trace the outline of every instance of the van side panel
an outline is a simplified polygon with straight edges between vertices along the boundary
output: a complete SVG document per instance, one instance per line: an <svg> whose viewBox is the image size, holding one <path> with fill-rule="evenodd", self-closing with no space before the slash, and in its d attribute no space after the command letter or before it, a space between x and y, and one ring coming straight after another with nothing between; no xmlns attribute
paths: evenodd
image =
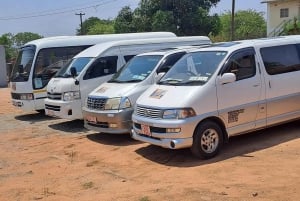
<svg viewBox="0 0 300 201"><path fill-rule="evenodd" d="M300 49L300 44L292 44L288 45L282 45L273 47L261 48L260 52L264 63L265 76L267 85L266 88L267 112L267 124L268 126L295 119L300 117Z"/></svg>

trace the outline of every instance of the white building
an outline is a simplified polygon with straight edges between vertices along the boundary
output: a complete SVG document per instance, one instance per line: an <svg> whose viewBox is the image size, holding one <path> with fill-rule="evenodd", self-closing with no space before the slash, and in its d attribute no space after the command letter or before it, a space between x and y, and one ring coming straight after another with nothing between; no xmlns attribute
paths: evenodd
<svg viewBox="0 0 300 201"><path fill-rule="evenodd" d="M0 45L0 87L7 87L7 73L6 68L5 53L5 49L4 47Z"/></svg>
<svg viewBox="0 0 300 201"><path fill-rule="evenodd" d="M289 23L293 23L293 22L295 18L299 20L300 18L300 0L263 0L262 3L267 3L267 35L270 36L276 36L281 34L285 26Z"/></svg>

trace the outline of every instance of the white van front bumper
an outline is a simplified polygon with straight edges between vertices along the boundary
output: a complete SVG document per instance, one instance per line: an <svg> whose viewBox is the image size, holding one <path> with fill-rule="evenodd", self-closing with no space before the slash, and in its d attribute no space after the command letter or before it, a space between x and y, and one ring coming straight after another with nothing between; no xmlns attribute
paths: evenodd
<svg viewBox="0 0 300 201"><path fill-rule="evenodd" d="M67 101L57 100L47 99L49 98L45 99L45 114L49 116L57 117L65 119L73 120L77 119L81 119L83 118L82 113L81 104L81 100Z"/></svg>
<svg viewBox="0 0 300 201"><path fill-rule="evenodd" d="M165 120L167 119L154 119L133 115L132 117L133 121L132 138L141 141L145 142L166 148L177 149L191 147L193 142L193 137L194 131L199 121L195 118L179 119ZM145 128L148 128L150 132L145 131ZM174 132L171 131L174 130Z"/></svg>

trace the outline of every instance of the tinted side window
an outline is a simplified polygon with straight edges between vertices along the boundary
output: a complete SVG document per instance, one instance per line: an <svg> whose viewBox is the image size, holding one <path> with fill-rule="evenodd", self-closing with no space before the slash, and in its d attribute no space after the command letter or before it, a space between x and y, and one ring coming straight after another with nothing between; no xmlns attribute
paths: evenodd
<svg viewBox="0 0 300 201"><path fill-rule="evenodd" d="M268 74L273 75L290 72L300 70L300 44L296 44L298 45L287 45L277 46L262 48L260 51L264 64L266 70Z"/></svg>
<svg viewBox="0 0 300 201"><path fill-rule="evenodd" d="M244 50L246 51L241 51L237 53L235 53L231 56L226 65L225 72L222 73L233 73L236 75L236 79L237 81L255 76L256 72L256 67L254 51L252 50Z"/></svg>
<svg viewBox="0 0 300 201"><path fill-rule="evenodd" d="M94 78L108 75L113 74L116 72L117 68L117 63L118 57L116 56L109 56L107 57L103 57L99 58L93 62L87 71L83 78L85 80Z"/></svg>
<svg viewBox="0 0 300 201"><path fill-rule="evenodd" d="M158 67L157 73L163 72L167 72L182 56L186 54L186 52L180 52L178 53L177 53L170 55L167 57L165 59L159 68Z"/></svg>
<svg viewBox="0 0 300 201"><path fill-rule="evenodd" d="M130 59L134 57L136 55L125 55L124 58L126 62L127 63Z"/></svg>

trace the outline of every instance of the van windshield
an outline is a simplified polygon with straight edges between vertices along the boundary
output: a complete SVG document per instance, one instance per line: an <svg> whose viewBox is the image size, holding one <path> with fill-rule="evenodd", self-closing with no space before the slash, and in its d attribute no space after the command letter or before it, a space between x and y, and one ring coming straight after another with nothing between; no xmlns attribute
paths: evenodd
<svg viewBox="0 0 300 201"><path fill-rule="evenodd" d="M160 81L158 84L165 85L204 85L210 78L214 73L221 62L224 58L228 52L220 51L198 51L200 52L195 52L187 54L180 59L166 74Z"/></svg>
<svg viewBox="0 0 300 201"><path fill-rule="evenodd" d="M133 58L122 68L117 72L109 82L125 83L134 82L138 82L142 81L148 77L155 67L159 62L163 56L161 55L145 55L143 56L137 56Z"/></svg>
<svg viewBox="0 0 300 201"><path fill-rule="evenodd" d="M70 70L73 66L76 69L77 75L81 72L84 68L93 58L87 57L78 57L80 58L75 58L68 62L64 67L59 70L55 76L56 77L65 77L63 78L71 77L71 70Z"/></svg>
<svg viewBox="0 0 300 201"><path fill-rule="evenodd" d="M28 81L33 62L33 60L35 53L36 49L35 46L27 46L20 49L18 55L17 60L12 71L11 77L11 81L16 82L21 82Z"/></svg>

